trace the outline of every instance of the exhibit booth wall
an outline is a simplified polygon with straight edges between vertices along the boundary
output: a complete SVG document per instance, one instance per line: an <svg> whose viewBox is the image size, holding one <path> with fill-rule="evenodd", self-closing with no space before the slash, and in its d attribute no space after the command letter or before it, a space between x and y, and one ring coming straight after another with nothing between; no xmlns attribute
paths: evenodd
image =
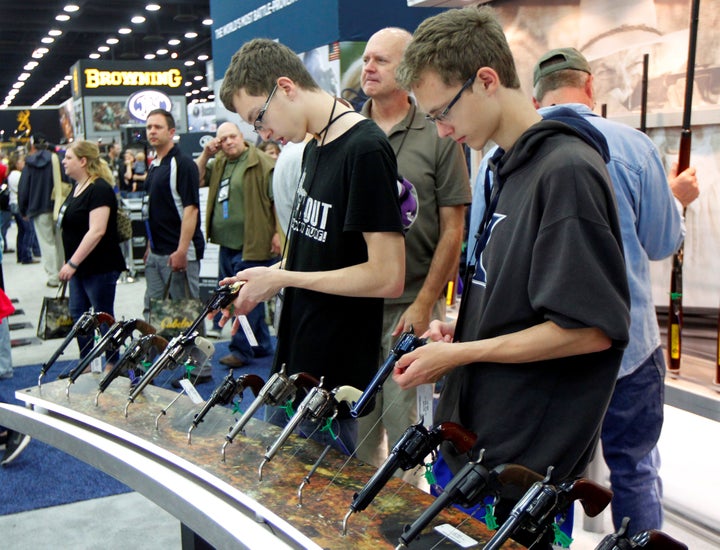
<svg viewBox="0 0 720 550"><path fill-rule="evenodd" d="M691 2L682 0L494 0L490 5L498 13L515 58L522 87L529 101L532 95L532 69L540 54L552 48L572 46L581 50L589 60L595 75L596 113L604 106L609 118L639 128L640 122L643 54L650 54L646 132L659 148L667 171L677 158L683 106ZM322 87L359 105L364 101L359 85L360 57L365 41L379 29L393 25L413 31L423 19L445 10L429 8L410 8L405 1L280 0L243 2L241 6L219 0L211 0L212 30L216 97L231 57L248 39L264 37L281 41L299 54ZM691 164L697 168L701 196L686 209L687 232L684 261L684 305L688 308L717 308L720 301L720 279L709 275L720 271L720 175L720 40L720 0L705 0L701 3L693 103ZM652 264L654 303L666 308L669 300L670 259ZM215 101L218 124L226 119L238 123L246 135L255 136L252 128ZM473 154L473 169L479 164L480 154Z"/></svg>

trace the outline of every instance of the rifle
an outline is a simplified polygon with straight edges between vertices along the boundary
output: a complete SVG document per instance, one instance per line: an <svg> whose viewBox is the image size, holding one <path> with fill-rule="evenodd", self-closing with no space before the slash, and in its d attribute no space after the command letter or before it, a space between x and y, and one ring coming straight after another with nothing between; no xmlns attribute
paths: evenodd
<svg viewBox="0 0 720 550"><path fill-rule="evenodd" d="M716 347L716 366L714 382L715 386L720 386L720 311L719 309L718 318L718 335Z"/></svg>
<svg viewBox="0 0 720 550"><path fill-rule="evenodd" d="M477 440L476 435L458 424L451 422L445 422L438 425L429 430L420 422L407 428L403 434L393 447L388 456L380 467L365 485L360 492L354 494L350 508L343 520L342 531L344 536L347 532L347 522L352 513L356 513L365 510L398 469L407 471L423 464L425 457L432 454L432 462L436 462L436 448L444 441L450 441L459 454L468 453Z"/></svg>
<svg viewBox="0 0 720 550"><path fill-rule="evenodd" d="M97 407L100 394L104 392L115 379L122 373L124 369L131 370L136 368L139 363L147 358L151 351L155 350L158 353L162 353L166 348L168 344L166 339L156 334L149 334L140 337L132 341L130 345L126 348L120 359L99 383L99 387L95 399L95 404Z"/></svg>
<svg viewBox="0 0 720 550"><path fill-rule="evenodd" d="M639 129L642 133L646 133L647 127L646 120L647 122L647 107L648 85L649 59L649 54L643 54L643 70L641 92L641 102L640 125Z"/></svg>
<svg viewBox="0 0 720 550"><path fill-rule="evenodd" d="M412 331L403 333L399 336L385 361L367 387L355 403L353 403L349 414L354 418L361 416L364 410L375 395L382 387L384 382L392 372L395 364L401 356L425 344L426 340L415 336Z"/></svg>
<svg viewBox="0 0 720 550"><path fill-rule="evenodd" d="M200 411L196 414L188 431L188 444L191 444L191 433L203 420L212 407L218 404L226 405L230 404L236 395L242 400L242 394L245 388L250 387L256 397L264 384L262 380L259 376L252 374L247 374L234 379L232 370L222 382L213 392L210 397Z"/></svg>
<svg viewBox="0 0 720 550"><path fill-rule="evenodd" d="M119 349L132 334L136 329L144 335L153 334L156 332L154 327L142 320L138 319L133 319L116 322L110 328L100 340L69 374L66 393L69 397L70 387L92 362L106 352L113 353Z"/></svg>
<svg viewBox="0 0 720 550"><path fill-rule="evenodd" d="M682 276L684 248L684 243L673 256L672 263L670 294L670 302L668 314L668 349L669 359L668 372L672 375L679 375L682 349L682 331L683 321L682 298L683 291ZM678 174L682 172L689 167L692 135L691 128L692 99L693 91L699 12L699 0L692 0L691 17L689 32L689 40L683 117L678 164Z"/></svg>
<svg viewBox="0 0 720 550"><path fill-rule="evenodd" d="M89 336L98 328L103 324L110 326L116 322L113 317L107 313L101 312L95 313L91 310L83 314L75 323L68 334L47 362L43 364L38 379L38 387L41 387L43 379L47 372L64 352L67 346L78 336Z"/></svg>

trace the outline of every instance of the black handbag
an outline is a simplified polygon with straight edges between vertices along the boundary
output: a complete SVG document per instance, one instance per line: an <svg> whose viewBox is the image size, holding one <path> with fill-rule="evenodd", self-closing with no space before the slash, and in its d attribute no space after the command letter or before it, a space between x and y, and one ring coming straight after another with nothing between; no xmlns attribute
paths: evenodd
<svg viewBox="0 0 720 550"><path fill-rule="evenodd" d="M38 322L37 337L44 340L64 338L68 335L74 324L69 309L69 299L66 295L67 282L62 282L55 297L44 296Z"/></svg>

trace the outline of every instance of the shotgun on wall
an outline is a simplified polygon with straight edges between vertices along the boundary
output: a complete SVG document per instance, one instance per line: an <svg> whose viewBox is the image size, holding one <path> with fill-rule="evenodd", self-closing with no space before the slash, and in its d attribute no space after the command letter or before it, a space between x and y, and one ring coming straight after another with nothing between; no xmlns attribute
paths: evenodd
<svg viewBox="0 0 720 550"><path fill-rule="evenodd" d="M675 375L679 374L681 361L682 347L683 307L682 305L683 285L682 279L684 244L673 256L672 263L670 294L670 302L668 314L668 353L669 357L668 372ZM683 119L677 173L681 173L689 167L692 136L691 125L692 100L698 27L699 5L700 0L693 0L691 8L691 16L689 32L689 40Z"/></svg>

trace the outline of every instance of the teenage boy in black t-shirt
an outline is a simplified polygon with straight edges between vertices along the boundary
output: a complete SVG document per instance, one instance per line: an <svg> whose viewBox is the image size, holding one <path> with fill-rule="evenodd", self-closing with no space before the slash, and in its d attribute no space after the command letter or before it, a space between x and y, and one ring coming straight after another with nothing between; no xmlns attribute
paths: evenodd
<svg viewBox="0 0 720 550"><path fill-rule="evenodd" d="M323 380L327 389L346 384L363 390L376 371L380 345L383 298L400 296L404 283L404 241L396 188L397 168L394 154L383 132L371 121L354 112L319 87L292 50L271 40L257 39L246 43L233 57L221 88L223 105L253 125L264 140L302 142L308 132L316 137L306 146L301 181L291 217L288 252L284 265L244 270L231 279L247 281L234 305L242 314L285 288L274 369L286 363L288 373L307 372ZM356 422L340 412L340 449L353 452L357 435Z"/></svg>

